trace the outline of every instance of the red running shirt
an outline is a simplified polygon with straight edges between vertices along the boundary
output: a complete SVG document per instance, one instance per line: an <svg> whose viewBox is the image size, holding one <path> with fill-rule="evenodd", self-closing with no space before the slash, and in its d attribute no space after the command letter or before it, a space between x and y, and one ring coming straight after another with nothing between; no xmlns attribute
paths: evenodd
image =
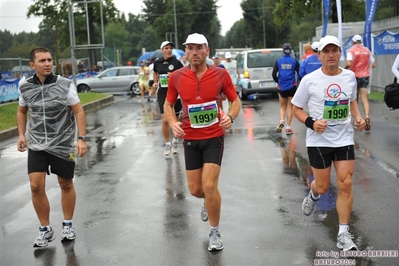
<svg viewBox="0 0 399 266"><path fill-rule="evenodd" d="M193 140L197 140L208 139L224 135L224 129L220 126L218 122L210 126L199 128L192 127L192 121L190 121L189 112L189 105L198 105L215 101L218 105L222 96L222 92L226 95L229 101L232 102L238 97L234 86L228 73L225 69L211 65L208 69L202 76L200 80L198 80L195 72L191 71L190 66L179 69L169 75L168 90L166 100L170 103L175 103L179 94L181 98L183 116L182 121L182 127L185 133L184 139ZM218 107L217 116L220 122L220 107Z"/></svg>

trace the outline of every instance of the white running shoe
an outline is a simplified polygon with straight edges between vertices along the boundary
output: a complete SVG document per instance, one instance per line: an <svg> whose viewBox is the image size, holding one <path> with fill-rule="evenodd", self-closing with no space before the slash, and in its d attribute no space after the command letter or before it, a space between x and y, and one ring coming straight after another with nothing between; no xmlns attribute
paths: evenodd
<svg viewBox="0 0 399 266"><path fill-rule="evenodd" d="M44 226L40 226L39 229L39 236L35 239L33 247L47 247L49 242L53 241L55 238L54 233L51 227Z"/></svg>
<svg viewBox="0 0 399 266"><path fill-rule="evenodd" d="M352 241L353 237L347 230L346 232L342 233L337 236L337 246L338 248L343 250L344 251L354 250L358 250L358 248L356 244Z"/></svg>
<svg viewBox="0 0 399 266"><path fill-rule="evenodd" d="M165 145L164 155L167 156L169 156L171 152L171 144L167 143Z"/></svg>
<svg viewBox="0 0 399 266"><path fill-rule="evenodd" d="M61 240L62 242L67 241L71 241L75 240L76 236L76 235L73 225L72 227L72 223L67 223L63 222L62 225L63 229L61 235Z"/></svg>
<svg viewBox="0 0 399 266"><path fill-rule="evenodd" d="M218 251L223 249L224 248L222 238L221 240L221 235L217 229L215 230L211 230L209 234L209 241L208 250L211 251Z"/></svg>

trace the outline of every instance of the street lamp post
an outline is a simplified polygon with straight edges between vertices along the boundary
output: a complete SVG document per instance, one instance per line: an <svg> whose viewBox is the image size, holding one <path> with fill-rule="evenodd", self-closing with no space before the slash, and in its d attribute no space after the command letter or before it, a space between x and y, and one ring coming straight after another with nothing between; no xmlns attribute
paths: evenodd
<svg viewBox="0 0 399 266"><path fill-rule="evenodd" d="M173 0L174 10L174 19L175 35L175 44L174 42L176 49L178 49L178 42L177 27L176 11L176 5L175 0Z"/></svg>
<svg viewBox="0 0 399 266"><path fill-rule="evenodd" d="M69 0L68 3L68 17L70 34L71 52L72 70L73 82L76 86L76 66L75 49L74 45L75 41L75 37L73 33L74 33L73 16L72 12L73 12L72 8L72 4L71 0Z"/></svg>
<svg viewBox="0 0 399 266"><path fill-rule="evenodd" d="M263 5L262 11L263 13L263 45L265 49L266 47L266 42L265 27L265 18L264 11L265 7L264 0L262 1Z"/></svg>

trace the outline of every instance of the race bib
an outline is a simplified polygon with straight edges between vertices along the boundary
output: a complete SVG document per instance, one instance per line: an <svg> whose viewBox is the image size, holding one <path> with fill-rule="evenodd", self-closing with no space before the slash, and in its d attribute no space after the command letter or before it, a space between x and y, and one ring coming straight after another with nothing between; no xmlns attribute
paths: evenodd
<svg viewBox="0 0 399 266"><path fill-rule="evenodd" d="M347 119L349 115L349 104L350 102L348 98L344 98L346 99L326 99L324 103L323 118L324 119L329 121L336 122L342 121Z"/></svg>
<svg viewBox="0 0 399 266"><path fill-rule="evenodd" d="M211 126L218 122L218 106L215 100L210 102L198 104L188 105L188 111L190 122L192 128L202 128Z"/></svg>
<svg viewBox="0 0 399 266"><path fill-rule="evenodd" d="M169 75L167 74L161 74L159 77L159 81L160 85L162 88L166 88L168 87Z"/></svg>

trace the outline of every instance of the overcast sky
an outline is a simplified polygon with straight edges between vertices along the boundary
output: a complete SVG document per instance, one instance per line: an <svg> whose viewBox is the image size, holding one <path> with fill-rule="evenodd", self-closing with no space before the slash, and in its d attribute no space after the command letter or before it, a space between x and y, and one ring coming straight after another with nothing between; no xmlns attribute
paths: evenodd
<svg viewBox="0 0 399 266"><path fill-rule="evenodd" d="M26 14L29 6L35 3L31 0L0 0L0 30L8 30L12 33L18 33L23 31L28 32L37 32L39 23L41 22L41 18L34 18L26 19ZM221 7L218 10L218 16L222 26L221 33L223 35L231 28L234 23L242 18L242 11L240 6L241 0L218 0L217 5ZM124 13L131 13L136 14L140 13L143 5L143 0L113 0L117 8Z"/></svg>

